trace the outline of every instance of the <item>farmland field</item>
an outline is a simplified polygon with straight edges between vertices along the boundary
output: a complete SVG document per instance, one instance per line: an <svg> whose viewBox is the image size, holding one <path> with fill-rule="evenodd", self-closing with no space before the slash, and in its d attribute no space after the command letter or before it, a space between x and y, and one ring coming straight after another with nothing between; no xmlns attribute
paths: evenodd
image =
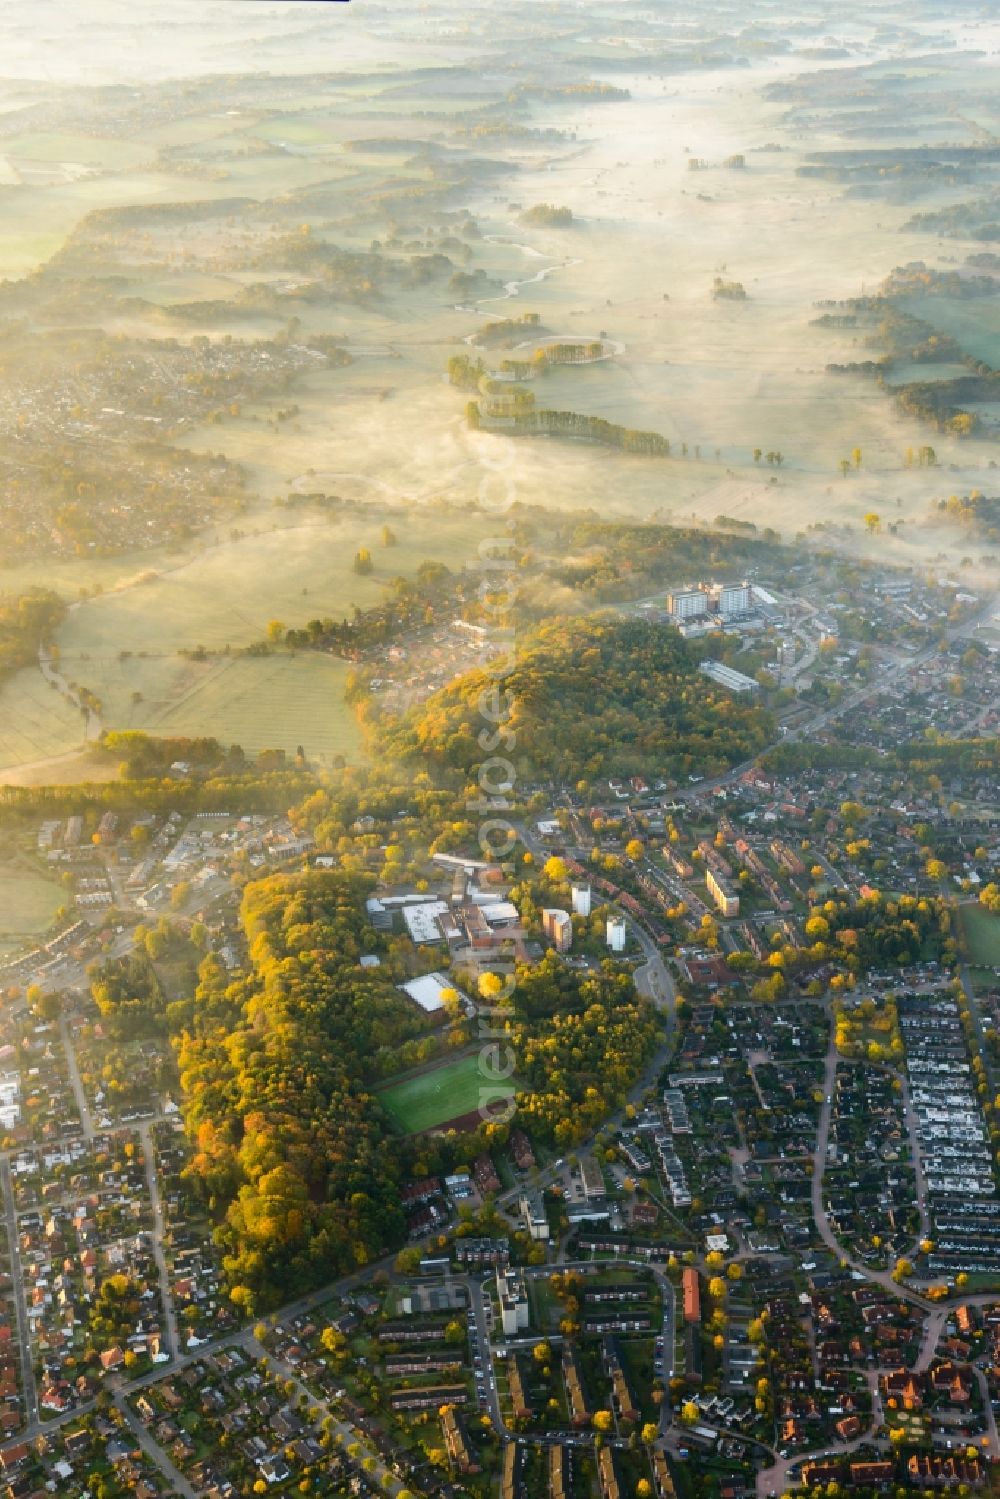
<svg viewBox="0 0 1000 1499"><path fill-rule="evenodd" d="M201 645L208 650L240 647L263 639L270 619L279 618L287 625L301 625L314 616L341 618L380 601L386 583L398 575L412 577L423 560L439 561L456 570L475 559L478 538L491 533L487 517L432 514L423 519L375 505L364 519L356 516L275 529L271 526L211 548L187 564L149 576L146 582L89 600L72 609L58 637L65 673L100 692L98 680L106 663L126 648L133 654L191 649ZM371 548L376 570L367 578L354 574L353 555L361 545ZM382 520L389 521L400 543L391 549L378 545Z"/></svg>
<svg viewBox="0 0 1000 1499"><path fill-rule="evenodd" d="M1000 966L1000 915L990 912L978 904L969 903L961 906L961 921L970 958L974 964L987 967Z"/></svg>
<svg viewBox="0 0 1000 1499"><path fill-rule="evenodd" d="M45 35L0 26L13 76L25 83L1 156L0 277L32 273L26 303L45 338L103 327L143 369L157 345L253 340L214 397L143 413L121 452L142 471L149 431L162 431L164 472L184 489L191 453L239 466L239 492L166 535L127 491L122 539L85 528L70 550L47 514L35 518L45 560L13 547L0 561L5 592L43 581L73 604L58 633L62 673L100 701L100 727L197 734L327 758L359 753L355 725L342 700L343 666L324 657L239 659L275 620L291 627L377 605L394 578L430 559L460 569L513 503L709 525L720 515L794 536L812 523L839 528L838 544L872 559L924 564L971 550L934 502L983 483L998 407L976 407L983 425L967 439L932 431L938 465L912 465L905 454L929 434L854 366L866 349L865 329L816 309L879 288L894 265L956 265L983 241L941 237L926 212L955 207L955 187L906 158L868 180L836 153L898 148L901 128L918 141L975 145L996 119L982 59L996 51L992 25L944 61L937 53L900 72L897 42L845 20L845 61L818 59L806 44L813 18L759 50L719 19L727 44L675 69L691 38L665 12L637 29L629 66L616 27L529 22L545 64L531 88L509 90L525 46L519 17L505 18L486 69L471 31L451 31L433 5L409 15L405 66L388 34L358 35L334 72L316 72L329 20L294 7L257 7L261 35L250 43L240 23L206 53L195 30L143 24L112 64L66 7L54 7L66 54L125 93L61 92ZM446 377L448 358L464 348L491 359L508 347L506 334L476 345L485 322L529 313L539 320L531 340L515 327L509 348L604 335L616 353L598 366L549 369L534 387L541 404L660 433L673 447L663 459L557 439L518 440L467 423L467 395ZM80 715L32 672L21 672L0 690L0 776L29 778L81 748ZM960 296L946 276L913 295L905 308L997 368L1000 295ZM115 431L122 395L96 394L81 431ZM964 372L955 349L946 363L901 362L894 377L938 380ZM968 163L970 199L992 190L989 155ZM10 392L12 412L49 409L44 388L28 401ZM892 504L894 526L870 533L863 518ZM257 76L256 49L273 47L282 68ZM93 462L90 436L71 443L81 473ZM557 221L523 212L548 202L568 211ZM373 552L371 576L353 572L360 546ZM734 281L746 295L719 298L715 278ZM311 356L285 368L288 339ZM183 63L185 89L158 91ZM856 447L864 460L842 476L839 462ZM969 583L988 559L971 555ZM197 389L203 355L188 361ZM399 545L379 544L387 521ZM857 99L869 99L858 136Z"/></svg>
<svg viewBox="0 0 1000 1499"><path fill-rule="evenodd" d="M504 17L484 68L472 29L443 27L436 6L408 14L405 64L390 33L354 34L332 73L317 73L329 21L279 6L260 11L255 36L219 13L220 36L208 52L196 28L143 24L111 61L64 7L56 7L65 53L92 78L128 84L134 99L61 100L48 33L5 32L9 70L59 107L28 109L3 143L10 210L0 228L0 276L36 271L93 210L117 208L114 243L80 241L59 274L95 276L97 303L85 302L85 320L142 337L325 335L349 353L352 363L295 379L293 416L274 421L278 389L176 427L176 446L242 463L254 501L309 487L309 469L338 472L345 485L370 477L365 502L389 491L416 504L444 496L594 508L598 513L711 521L722 513L793 534L810 521L839 522L852 549L920 561L957 541L926 522L941 479L903 460L922 433L869 380L826 368L857 357L861 335L847 327L815 329L817 303L876 289L892 267L940 255L959 265L962 241L939 239L913 212L953 206L957 184L896 167L854 191L824 152L897 144L904 130L918 143L973 144L996 127L983 59L996 52L992 22L968 30L952 56L923 36L919 65L898 66L903 40L852 13L835 27L842 60L818 58L807 43L817 20L804 13L776 40L750 45L723 7L704 35L719 35L679 89L670 47L688 48L691 23L657 7L623 51L616 24L529 23L545 64L531 89L507 97L526 45L518 14ZM463 397L444 380L445 361L487 318L530 309L557 338L609 333L621 352L598 369L553 372L539 389L549 404L660 432L674 444L666 462L555 441L516 442L465 426ZM996 365L997 298L926 297L912 307L967 350ZM988 429L966 441L936 434L936 450L954 491L975 486L993 457ZM331 251L385 258L359 288L325 261ZM164 234L158 206L225 204L217 220L192 212L189 230ZM903 527L874 539L861 521L887 492ZM551 201L573 211L572 227L521 219L521 207ZM181 68L190 83L167 108L153 85ZM715 299L712 278L721 270L744 285L745 300ZM249 585L243 595L252 616L286 609ZM283 244L291 226L319 246L318 259ZM858 445L865 464L844 483L838 460ZM986 162L971 170L970 198L991 186ZM271 47L282 67L248 80ZM259 206L228 226L231 206L246 197ZM782 454L773 472L753 462L756 449ZM271 543L277 576L282 575L281 543ZM623 84L610 99L596 84ZM502 484L484 471L503 464Z"/></svg>
<svg viewBox="0 0 1000 1499"><path fill-rule="evenodd" d="M25 668L15 674L0 686L0 768L14 767L70 751L82 745L84 738L84 723L79 711L73 707L33 669Z"/></svg>
<svg viewBox="0 0 1000 1499"><path fill-rule="evenodd" d="M217 656L195 662L175 654L109 658L88 674L75 665L73 675L100 690L105 725L110 728L135 729L167 736L212 736L227 744L239 744L249 753L281 748L292 755L301 744L311 760L327 763L337 755L356 761L360 753L360 738L354 717L342 698L349 666L343 661L317 653L265 657ZM25 669L0 690L0 711L10 704L0 736L0 773L74 750L83 743L81 716L35 672Z"/></svg>
<svg viewBox="0 0 1000 1499"><path fill-rule="evenodd" d="M488 1086L489 1102L496 1103L501 1096L512 1097L516 1088L512 1079L505 1084L486 1083L476 1056L469 1056L431 1069L417 1076L387 1087L379 1092L378 1097L393 1122L402 1133L412 1134L428 1130L471 1113L480 1107L483 1088Z"/></svg>
<svg viewBox="0 0 1000 1499"><path fill-rule="evenodd" d="M238 744L252 754L266 748L283 749L292 755L300 744L310 759L326 762L338 756L357 761L360 751L360 738L354 717L342 698L349 667L345 662L311 652L295 657L217 659L180 697L138 714L130 725L167 737L209 735L226 744Z"/></svg>
<svg viewBox="0 0 1000 1499"><path fill-rule="evenodd" d="M314 652L258 658L237 655L241 648L263 639L272 618L297 626L316 616L339 619L377 603L394 576L413 577L423 560L441 562L455 572L476 559L478 542L497 528L487 515L440 509L417 510L388 502L376 491L364 513L318 517L306 507L301 523L286 524L283 512L257 512L243 535L208 546L190 559L172 563L161 555L156 566L137 572L131 560L117 583L114 570L95 567L93 577L109 590L72 605L59 632L60 669L68 680L92 691L100 701L103 727L185 736L210 735L254 753L264 748L305 749L309 758L326 763L338 756L357 761L361 744L353 714L342 699L349 668L343 660ZM80 714L33 669L21 670L0 688L0 775L80 748L84 731ZM363 487L354 475L305 475L303 483L352 496ZM376 568L368 577L352 570L356 550L370 547ZM382 522L390 523L400 545L380 545ZM182 654L204 648L204 660ZM59 589L64 580L57 571L51 582Z"/></svg>
<svg viewBox="0 0 1000 1499"><path fill-rule="evenodd" d="M74 167L79 164L111 170L127 170L141 165L150 155L148 148L141 143L75 134L51 132L9 137L5 144L5 152L17 163L41 162L58 165L64 163Z"/></svg>

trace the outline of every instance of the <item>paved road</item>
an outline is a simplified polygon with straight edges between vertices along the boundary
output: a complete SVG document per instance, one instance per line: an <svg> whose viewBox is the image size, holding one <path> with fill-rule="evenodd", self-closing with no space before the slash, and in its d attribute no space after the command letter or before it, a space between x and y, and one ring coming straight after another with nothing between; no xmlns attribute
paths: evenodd
<svg viewBox="0 0 1000 1499"><path fill-rule="evenodd" d="M34 1437L40 1430L30 1351L9 1164L5 1157L0 1163L11 1252L11 1271L14 1287L24 1379L28 1428L17 1440ZM927 649L887 669L875 683L807 721L785 736L789 739L802 738L854 711L889 682L930 658L935 649ZM668 1036L675 1016L673 984L658 949L641 928L633 926L647 961L636 973L637 986L665 1011ZM822 1200L822 1180L826 1159L832 1108L824 1103L820 1117L812 1185L814 1218L820 1235L838 1257L848 1259L828 1223ZM854 1265L868 1280L885 1285L895 1296L913 1303L929 1314L920 1356L930 1363L949 1307L931 1307L918 1293L894 1284L887 1272L875 1272L865 1265ZM267 1320L275 1324L315 1308L330 1296L368 1282L377 1268L389 1268L389 1258L293 1302ZM220 1338L187 1355L181 1354L174 1320L169 1335L175 1357L174 1369L185 1366L210 1349L234 1343L260 1350L248 1329ZM93 1125L69 1036L61 1025L71 1079L85 1133L93 1135ZM162 1290L168 1290L162 1248L162 1210L153 1168L149 1191L154 1205L154 1239ZM750 759L724 775L680 791L681 799L700 798L715 787L733 783L756 762ZM122 1382L117 1386L117 1400L163 1377L163 1368L154 1369L138 1380ZM663 1064L667 1052L665 1047L629 1096L639 1098ZM81 1405L75 1410L44 1424L46 1431L76 1419L92 1405ZM832 1095L837 1059L832 1045L826 1065L826 1095ZM975 619L947 633L950 640L972 632L979 622ZM131 937L124 936L112 951L123 952L131 946ZM970 1304L987 1304L996 1298L985 1296L964 1298ZM172 1479L181 1493L191 1492L179 1474ZM155 1458L170 1477L169 1460L162 1453ZM990 1413L994 1451L1000 1453L995 1424ZM521 830L526 846L537 848L537 840ZM148 1164L153 1160L148 1133L144 1141ZM172 1317L170 1298L164 1293L165 1315ZM352 1428L340 1424L351 1441L358 1439ZM660 1422L670 1422L669 1408L665 1403ZM673 1292L664 1276L672 1307ZM198 901L203 904L207 895L200 891ZM504 1200L512 1200L517 1191L506 1194ZM848 1451L848 1445L831 1450ZM552 1167L543 1176L552 1177Z"/></svg>
<svg viewBox="0 0 1000 1499"><path fill-rule="evenodd" d="M243 1326L204 1342L197 1348L178 1355L169 1366L158 1365L132 1380L119 1378L109 1382L117 1402L196 1362L206 1354L230 1346L249 1348L254 1339L251 1326ZM289 1303L260 1320L272 1327L316 1309L332 1297L369 1284L373 1275L382 1270L391 1274L395 1255L384 1258ZM4 1449L24 1441L32 1441L41 1434L75 1422L95 1408L95 1401L82 1402L70 1410L39 1421L33 1376L31 1382L32 1398L28 1405L29 1420L25 1428L9 1442L4 1444ZM12 1279L17 1286L20 1275L20 1261L12 1255ZM9 1171L6 1157L0 1155L0 1182ZM19 1339L23 1356L29 1345L26 1337L21 1338L21 1323L19 1318ZM8 1203L12 1204L12 1196L8 1196Z"/></svg>
<svg viewBox="0 0 1000 1499"><path fill-rule="evenodd" d="M0 1159L0 1181L3 1193L13 1298L16 1316L21 1363L25 1413L30 1426L38 1421L37 1392L32 1361L23 1275L19 1251L17 1221L9 1159L5 1154Z"/></svg>
<svg viewBox="0 0 1000 1499"><path fill-rule="evenodd" d="M60 1015L59 1020L60 1033L71 1084L74 1094L85 1138L89 1141L93 1139L95 1132L91 1113L79 1069L76 1055L68 1023L64 1015Z"/></svg>
<svg viewBox="0 0 1000 1499"><path fill-rule="evenodd" d="M673 1343L676 1312L676 1299L673 1285L669 1278L657 1264L621 1256L612 1261L613 1268L623 1267L651 1274L661 1295L663 1318L660 1334L663 1338L664 1354L664 1386L669 1389L669 1383L673 1375ZM603 1272L610 1268L606 1262L584 1261L567 1261L560 1269L581 1271L585 1273ZM669 1398L661 1403L659 1419L659 1440L664 1439L672 1422L673 1414ZM530 1267L524 1272L529 1278L552 1273L553 1266L543 1267Z"/></svg>
<svg viewBox="0 0 1000 1499"><path fill-rule="evenodd" d="M915 668L939 656L937 643L901 659L894 665L885 665L873 682L844 698L837 704L818 712L779 738L777 745L809 738L819 729L830 725L861 708L870 699L889 685ZM700 798L715 789L732 784L757 764L759 759L777 746L773 744L766 747L760 755L743 762L724 774L678 790L674 795L682 801ZM980 626L991 620L998 601L997 597L993 597L978 615L946 631L943 638L950 642L976 633Z"/></svg>
<svg viewBox="0 0 1000 1499"><path fill-rule="evenodd" d="M825 1062L824 1097L819 1120L811 1186L813 1218L820 1236L829 1249L851 1269L860 1272L868 1282L881 1285L895 1297L918 1307L925 1315L919 1351L913 1367L922 1373L930 1367L946 1322L962 1302L968 1305L993 1305L997 1297L987 1293L936 1304L930 1303L915 1290L895 1283L889 1271L878 1271L853 1259L839 1242L830 1225L823 1199L823 1181L829 1143L838 1056L834 1040L835 1022ZM838 1443L804 1453L798 1452L788 1459L777 1459L771 1467L759 1471L757 1485L758 1499L781 1493L786 1489L788 1467L811 1459L846 1454L864 1442L874 1440L869 1431L848 1443ZM1000 1458L1000 1439L983 1372L976 1368L975 1373L982 1393L992 1456ZM922 1227L927 1225L926 1200L912 1116L907 1097L907 1122L914 1158ZM869 1384L873 1389L873 1430L883 1421L877 1388L878 1370L870 1371Z"/></svg>
<svg viewBox="0 0 1000 1499"><path fill-rule="evenodd" d="M983 1408L986 1418L990 1442L990 1454L994 1461L1000 1459L1000 1433L998 1429L995 1412L991 1401L989 1385L983 1369L975 1367L974 1372L978 1385Z"/></svg>
<svg viewBox="0 0 1000 1499"><path fill-rule="evenodd" d="M813 1451L796 1453L786 1458L776 1457L772 1465L759 1471L757 1478L757 1499L768 1499L772 1496L784 1494L788 1488L788 1470L791 1466L826 1457L843 1457L864 1444L882 1445L878 1441L874 1442L870 1434L866 1432L847 1442L830 1444Z"/></svg>
<svg viewBox="0 0 1000 1499"><path fill-rule="evenodd" d="M919 1144L917 1115L912 1105L909 1083L905 1073L902 1069L899 1074L901 1085L901 1100L905 1125L907 1130L911 1162L914 1170L914 1186L919 1219L917 1242L930 1236L930 1219L922 1155Z"/></svg>
<svg viewBox="0 0 1000 1499"><path fill-rule="evenodd" d="M660 951L655 943L641 927L633 922L632 929L646 957L646 962L635 970L634 978L637 990L650 999L663 1013L668 1037L672 1034L676 1018L675 985Z"/></svg>
<svg viewBox="0 0 1000 1499"><path fill-rule="evenodd" d="M116 1405L121 1412L138 1445L161 1471L176 1491L185 1499L198 1499L197 1492L173 1463L162 1447L154 1440L138 1417L131 1410L122 1396L116 1400Z"/></svg>
<svg viewBox="0 0 1000 1499"><path fill-rule="evenodd" d="M470 1276L467 1282L471 1308L475 1318L475 1327L478 1349L482 1358L483 1372L487 1379L486 1396L486 1405L496 1433L504 1438L510 1435L504 1421L499 1400L485 1308L485 1295L482 1282ZM490 1380L489 1371L493 1371L494 1377Z"/></svg>
<svg viewBox="0 0 1000 1499"><path fill-rule="evenodd" d="M990 1051L986 1044L986 1039L979 1002L977 998L968 965L964 963L960 967L959 974L978 1042L980 1052L986 1071L986 1079L991 1091L991 1095L995 1097L997 1080L990 1062Z"/></svg>
<svg viewBox="0 0 1000 1499"><path fill-rule="evenodd" d="M332 1297L370 1283L372 1276L380 1270L391 1271L394 1257L387 1257L291 1302L264 1318L265 1325L274 1327L314 1310ZM227 1346L241 1346L258 1357L262 1351L250 1327L245 1327L206 1342L197 1349L179 1355L169 1368L174 1372L191 1365L206 1354ZM93 1410L95 1402L83 1402L74 1409L39 1423L32 1378L30 1386L32 1395L28 1403L29 1425L9 1445L26 1440L31 1441L43 1431L50 1432L64 1425L79 1421L81 1416ZM130 1396L162 1379L166 1372L163 1366L159 1366L132 1380L121 1380L114 1386L116 1402L120 1404ZM657 1267L648 1267L643 1262L642 1269L652 1268L661 1284L665 1309L669 1306L669 1320L672 1325L675 1316L673 1287L664 1275L661 1280ZM340 1428L343 1439L350 1442L359 1441L364 1445L364 1436L335 1417L335 1429ZM9 1221L13 1200L9 1188L9 1168L5 1158L0 1157L0 1178L4 1178ZM949 1305L933 1307L935 1326L940 1327L957 1302ZM962 1299L969 1305L992 1305L996 1298L986 1293ZM892 1286L894 1294L926 1306L919 1297L907 1293L904 1288ZM669 1357L673 1348L665 1311L664 1327L665 1351ZM766 1475L775 1476L787 1466L776 1459L774 1467L762 1471L762 1483ZM667 1403L661 1410L661 1433L669 1424L672 1416ZM12 1275L17 1286L19 1279L19 1265L15 1255L12 1259ZM549 1274L553 1266L531 1268L531 1274ZM936 1336L928 1335L928 1362L936 1343ZM323 1405L303 1385L302 1391L308 1394L311 1405ZM394 1487L389 1491L396 1494L402 1486L393 1478ZM770 1492L769 1487L761 1486L757 1491L763 1496ZM27 1345L26 1337L20 1336L22 1354ZM849 1451L850 1445L829 1449L835 1451ZM867 1279L873 1278L866 1267L862 1267ZM805 1453L787 1461L802 1461ZM187 1499L188 1489L179 1488ZM1000 1443L993 1449L1000 1455ZM669 1379L671 1371L665 1370L665 1378ZM479 1333L481 1340L486 1320ZM292 1370L287 1377L296 1378Z"/></svg>
<svg viewBox="0 0 1000 1499"><path fill-rule="evenodd" d="M836 1071L839 1059L834 1039L835 1021L832 1021L831 1037L826 1059L823 1087L824 1101L821 1107L813 1165L811 1188L813 1218L820 1237L833 1254L850 1268L862 1274L866 1280L882 1286L895 1297L915 1305L925 1312L933 1311L933 1304L917 1292L908 1287L897 1284L888 1270L880 1271L852 1257L835 1235L829 1221L823 1198L823 1180L828 1157L828 1149L832 1118Z"/></svg>
<svg viewBox="0 0 1000 1499"><path fill-rule="evenodd" d="M152 1125L147 1121L141 1125L139 1131L144 1156L148 1191L152 1209L153 1225L153 1248L158 1277L160 1296L165 1318L167 1337L167 1351L175 1358L181 1350L176 1312L171 1291L169 1271L164 1250L165 1224L156 1163L156 1154L152 1134Z"/></svg>
<svg viewBox="0 0 1000 1499"><path fill-rule="evenodd" d="M826 726L863 706L869 699L881 693L899 677L904 676L915 668L939 656L939 648L937 642L899 661L895 665L884 664L876 679L858 691L848 695L837 704L817 714L784 736L786 742L809 737L818 729ZM944 633L944 638L950 642L975 633L981 624L991 620L997 599L992 598L986 608L973 618L953 627Z"/></svg>
<svg viewBox="0 0 1000 1499"><path fill-rule="evenodd" d="M377 1481L385 1493L396 1497L406 1489L406 1484L387 1468L384 1462L364 1434L337 1415L327 1402L301 1381L295 1370L266 1350L253 1336L246 1340L247 1349L255 1358L267 1360L270 1369L292 1385L297 1395L306 1399L310 1408L318 1410L321 1421L326 1419L341 1445L346 1447L358 1445L362 1450L358 1461L371 1463L366 1470L369 1477Z"/></svg>

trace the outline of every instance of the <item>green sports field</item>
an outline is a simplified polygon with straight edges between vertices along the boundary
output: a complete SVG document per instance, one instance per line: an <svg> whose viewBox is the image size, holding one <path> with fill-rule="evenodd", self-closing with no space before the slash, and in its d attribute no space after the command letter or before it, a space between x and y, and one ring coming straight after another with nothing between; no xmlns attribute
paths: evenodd
<svg viewBox="0 0 1000 1499"><path fill-rule="evenodd" d="M960 909L961 921L970 959L974 964L990 967L1000 965L1000 916L987 910L976 902L962 905Z"/></svg>
<svg viewBox="0 0 1000 1499"><path fill-rule="evenodd" d="M501 1097L511 1097L516 1089L513 1079L499 1084L485 1078L479 1068L478 1056L473 1055L431 1069L419 1075L389 1086L379 1092L379 1099L395 1126L403 1133L416 1134L474 1113L484 1100L495 1105Z"/></svg>

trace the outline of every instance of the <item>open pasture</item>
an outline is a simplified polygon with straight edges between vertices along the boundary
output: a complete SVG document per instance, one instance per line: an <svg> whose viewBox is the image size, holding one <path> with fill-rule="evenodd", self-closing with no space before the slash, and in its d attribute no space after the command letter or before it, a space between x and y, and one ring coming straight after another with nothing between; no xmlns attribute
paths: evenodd
<svg viewBox="0 0 1000 1499"><path fill-rule="evenodd" d="M15 767L67 752L81 746L84 740L85 726L82 715L33 668L23 668L0 685L0 769Z"/></svg>
<svg viewBox="0 0 1000 1499"><path fill-rule="evenodd" d="M360 756L360 737L354 716L342 698L349 667L343 662L314 652L294 657L283 655L265 658L215 658L199 681L178 697L152 706L148 712L137 711L131 725L165 737L209 735L226 744L239 744L250 754L265 749L283 749L291 756L301 744L308 758L328 764L338 756L354 761Z"/></svg>
<svg viewBox="0 0 1000 1499"><path fill-rule="evenodd" d="M362 749L354 716L342 699L349 669L345 661L315 652L247 658L238 651L265 638L270 620L298 627L315 616L341 618L378 602L388 581L399 575L413 577L423 560L439 561L455 571L476 560L479 541L497 530L486 515L394 505L362 475L318 474L301 476L302 486L371 501L370 511L329 518L307 510L301 523L275 527L274 511L261 513L243 538L218 543L173 568L128 575L122 585L72 606L59 632L60 668L68 680L91 690L100 701L104 727L131 728L164 735L210 735L248 750L305 748L308 756L326 763L338 756L356 760ZM32 668L26 668L0 687L0 773L66 754L82 746L84 727L80 714ZM353 571L354 554L362 545L372 549L376 572L362 577ZM386 547L379 538L383 523L391 525L399 545ZM201 647L205 660L183 655Z"/></svg>
<svg viewBox="0 0 1000 1499"><path fill-rule="evenodd" d="M906 305L908 311L930 323L938 333L954 337L964 353L988 364L994 369L1000 368L1000 295L995 297L966 299L936 296L908 299ZM963 375L970 372L966 369L962 369Z"/></svg>
<svg viewBox="0 0 1000 1499"><path fill-rule="evenodd" d="M300 525L259 521L251 534L211 547L189 562L118 591L84 601L71 610L58 638L68 675L87 684L108 661L117 661L122 652L164 654L201 646L210 651L239 648L263 639L271 619L298 626L315 616L339 619L380 602L386 583L398 576L413 577L423 560L442 562L454 571L476 560L478 539L493 534L487 516L397 508L387 504L367 480L358 486L354 474L303 475L302 486L350 496L361 488L373 504L368 514L316 519L315 513ZM354 556L361 546L371 549L376 570L362 577L354 572ZM379 537L383 523L390 524L399 544L385 547Z"/></svg>
<svg viewBox="0 0 1000 1499"><path fill-rule="evenodd" d="M33 164L45 164L53 168L66 167L73 176L77 167L83 166L91 170L124 171L140 166L148 160L151 154L148 147L140 141L117 139L66 132L51 131L7 137L4 151L17 166L26 168Z"/></svg>

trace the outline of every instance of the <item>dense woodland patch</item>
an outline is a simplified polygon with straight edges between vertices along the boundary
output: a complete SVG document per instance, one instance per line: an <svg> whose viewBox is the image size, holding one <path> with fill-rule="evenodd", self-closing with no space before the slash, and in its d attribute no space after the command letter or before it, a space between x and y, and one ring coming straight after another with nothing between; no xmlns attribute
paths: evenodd
<svg viewBox="0 0 1000 1499"><path fill-rule="evenodd" d="M144 956L95 968L91 975L95 998L113 1036L170 1033L179 1063L185 1122L195 1148L188 1175L214 1217L231 1294L237 1305L252 1312L378 1258L406 1241L398 1188L408 1175L468 1164L479 1150L505 1141L507 1126L485 1120L478 1130L433 1141L398 1140L374 1090L388 1073L406 1066L407 1044L427 1032L427 1018L394 987L391 961L381 969L361 968L359 956L386 943L369 925L364 900L375 884L367 875L313 871L268 877L245 887L240 918L249 956L245 971L234 979L214 954L203 959L194 995L165 1006L163 992ZM535 967L518 967L513 995L495 1008L491 1022L506 1037L524 1083L517 1109L537 1138L564 1149L582 1141L625 1097L646 1064L661 1032L655 1014L626 971L610 962L583 974L551 956Z"/></svg>
<svg viewBox="0 0 1000 1499"><path fill-rule="evenodd" d="M612 773L677 775L718 773L765 748L771 734L770 715L716 687L698 671L698 653L674 632L644 621L598 618L565 618L543 624L520 644L511 670L503 679L504 698L512 704L504 726L514 741L513 761L538 775L593 779ZM497 683L495 672L480 669L466 674L421 705L388 740L387 749L405 759L417 756L438 767L469 772L487 756L478 736L485 724L481 704Z"/></svg>

